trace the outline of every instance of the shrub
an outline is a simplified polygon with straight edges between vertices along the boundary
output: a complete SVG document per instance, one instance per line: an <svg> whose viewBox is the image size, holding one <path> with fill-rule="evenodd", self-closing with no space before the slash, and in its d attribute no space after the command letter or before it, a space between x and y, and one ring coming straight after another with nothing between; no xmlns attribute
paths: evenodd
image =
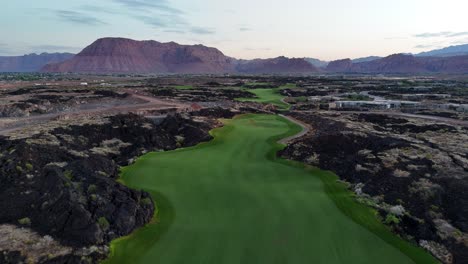
<svg viewBox="0 0 468 264"><path fill-rule="evenodd" d="M92 184L88 186L87 192L90 193L95 193L97 190L97 186L93 184Z"/></svg>
<svg viewBox="0 0 468 264"><path fill-rule="evenodd" d="M16 171L19 173L22 173L23 172L23 168L21 166L17 165L16 167Z"/></svg>
<svg viewBox="0 0 468 264"><path fill-rule="evenodd" d="M31 225L31 221L30 218L26 217L24 218L22 218L18 220L18 223L22 225L26 225L29 226Z"/></svg>
<svg viewBox="0 0 468 264"><path fill-rule="evenodd" d="M92 201L96 201L97 199L97 195L96 194L92 194L91 193L90 198Z"/></svg>
<svg viewBox="0 0 468 264"><path fill-rule="evenodd" d="M400 223L400 219L396 216L394 214L389 213L386 217L384 223L388 225L396 225Z"/></svg>
<svg viewBox="0 0 468 264"><path fill-rule="evenodd" d="M30 163L26 163L25 166L28 171L32 171L33 169L33 165Z"/></svg>
<svg viewBox="0 0 468 264"><path fill-rule="evenodd" d="M110 224L106 218L104 217L100 217L98 220L98 224L101 228L101 229L105 231L106 230L109 228Z"/></svg>
<svg viewBox="0 0 468 264"><path fill-rule="evenodd" d="M151 205L152 203L150 198L144 198L140 200L140 205L145 206Z"/></svg>
<svg viewBox="0 0 468 264"><path fill-rule="evenodd" d="M72 171L68 170L67 169L64 173L64 175L67 179L71 180L73 179L73 175Z"/></svg>

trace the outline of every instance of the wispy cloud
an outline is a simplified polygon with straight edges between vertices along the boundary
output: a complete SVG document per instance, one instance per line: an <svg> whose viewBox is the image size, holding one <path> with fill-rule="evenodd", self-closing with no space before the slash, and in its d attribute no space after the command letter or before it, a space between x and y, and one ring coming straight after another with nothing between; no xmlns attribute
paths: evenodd
<svg viewBox="0 0 468 264"><path fill-rule="evenodd" d="M12 51L7 44L1 43L0 44L0 54L4 55L8 55L12 53Z"/></svg>
<svg viewBox="0 0 468 264"><path fill-rule="evenodd" d="M440 32L427 32L414 35L414 37L421 38L427 38L444 37L450 38L452 37L467 36L468 34L468 32L455 32L447 31L444 31Z"/></svg>
<svg viewBox="0 0 468 264"><path fill-rule="evenodd" d="M164 30L165 33L169 33L180 34L185 34L186 32L182 30L170 29L166 30Z"/></svg>
<svg viewBox="0 0 468 264"><path fill-rule="evenodd" d="M65 10L56 10L54 11L53 11L58 18L63 21L77 24L93 26L103 25L108 24L94 17L84 13L75 11Z"/></svg>
<svg viewBox="0 0 468 264"><path fill-rule="evenodd" d="M191 24L187 19L187 13L174 6L169 0L108 0L114 3L114 6L106 7L99 5L82 5L75 11L71 11L61 10L56 12L62 19L78 23L97 24L102 24L104 22L94 18L93 14L117 15L131 18L162 32L168 33L179 34L212 35L216 33L215 29ZM246 26L244 30L249 30Z"/></svg>
<svg viewBox="0 0 468 264"><path fill-rule="evenodd" d="M272 49L270 48L257 48L245 47L244 50L249 51L269 51Z"/></svg>
<svg viewBox="0 0 468 264"><path fill-rule="evenodd" d="M76 52L83 48L77 47L68 46L56 45L34 45L29 47L30 49L35 51L38 52Z"/></svg>
<svg viewBox="0 0 468 264"><path fill-rule="evenodd" d="M436 47L436 46L429 44L430 45L421 44L419 45L417 45L413 48L420 49L425 49L432 48Z"/></svg>
<svg viewBox="0 0 468 264"><path fill-rule="evenodd" d="M448 37L452 37L467 36L468 34L468 32L455 32L457 33L453 33L447 36Z"/></svg>
<svg viewBox="0 0 468 264"><path fill-rule="evenodd" d="M209 35L217 33L213 30L215 29L209 28L197 27L193 27L188 30L192 33L202 35Z"/></svg>
<svg viewBox="0 0 468 264"><path fill-rule="evenodd" d="M165 0L113 0L114 2L122 4L131 9L146 10L150 9L150 11L160 11L173 14L183 14L184 12L172 6L171 6L169 2Z"/></svg>

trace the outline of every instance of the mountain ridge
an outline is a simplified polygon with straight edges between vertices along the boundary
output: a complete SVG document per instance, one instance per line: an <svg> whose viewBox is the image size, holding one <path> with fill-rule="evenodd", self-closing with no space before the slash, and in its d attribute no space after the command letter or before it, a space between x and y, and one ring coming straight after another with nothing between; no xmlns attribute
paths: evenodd
<svg viewBox="0 0 468 264"><path fill-rule="evenodd" d="M39 54L35 53L27 54L19 56L0 56L0 72L34 72L38 71L45 65L50 63L61 62L71 58L75 55L71 53L48 53L44 52Z"/></svg>
<svg viewBox="0 0 468 264"><path fill-rule="evenodd" d="M280 57L270 59L238 60L227 56L217 49L200 45L183 45L173 42L163 43L152 40L139 41L125 38L101 38L92 43L71 59L58 63L50 64L43 67L42 71L49 72L107 73L157 73L166 74L170 73L191 74L198 74L209 73L213 74L230 73L298 73L318 72L319 70L302 59L292 59Z"/></svg>

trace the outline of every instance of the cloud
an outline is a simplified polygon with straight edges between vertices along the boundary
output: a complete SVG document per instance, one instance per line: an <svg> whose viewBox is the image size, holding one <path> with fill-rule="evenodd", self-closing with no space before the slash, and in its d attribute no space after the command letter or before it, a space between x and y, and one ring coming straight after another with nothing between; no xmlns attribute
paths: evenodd
<svg viewBox="0 0 468 264"><path fill-rule="evenodd" d="M34 45L29 47L31 48L29 49L34 50L40 52L75 52L80 50L83 48L77 47L68 46L56 45Z"/></svg>
<svg viewBox="0 0 468 264"><path fill-rule="evenodd" d="M83 5L78 8L83 16L92 17L87 13L99 13L109 15L116 15L125 16L138 21L148 26L166 33L183 34L190 33L200 35L211 35L216 33L213 28L202 27L193 25L186 20L187 14L183 11L175 7L167 0L109 0L118 6L110 7L109 8L97 5ZM79 21L88 21L81 19L76 13L63 13L62 16L67 16Z"/></svg>
<svg viewBox="0 0 468 264"><path fill-rule="evenodd" d="M421 44L414 47L414 48L419 49L423 49L432 48L436 46L430 44L429 45Z"/></svg>
<svg viewBox="0 0 468 264"><path fill-rule="evenodd" d="M209 35L217 33L211 28L195 27L191 27L189 31L192 33L202 35Z"/></svg>
<svg viewBox="0 0 468 264"><path fill-rule="evenodd" d="M7 55L13 54L12 53L12 51L7 44L1 43L0 44L0 54Z"/></svg>
<svg viewBox="0 0 468 264"><path fill-rule="evenodd" d="M240 27L239 30L240 31L242 32L251 31L252 29L248 27Z"/></svg>
<svg viewBox="0 0 468 264"><path fill-rule="evenodd" d="M269 51L272 49L270 48L257 48L245 47L244 50L249 51Z"/></svg>
<svg viewBox="0 0 468 264"><path fill-rule="evenodd" d="M467 36L468 34L468 32L455 32L457 33L453 33L447 36L448 37L452 37Z"/></svg>
<svg viewBox="0 0 468 264"><path fill-rule="evenodd" d="M169 23L170 22L162 18L158 17L146 16L138 15L136 16L132 16L136 19L139 20L148 25L156 27L168 27Z"/></svg>
<svg viewBox="0 0 468 264"><path fill-rule="evenodd" d="M451 45L463 45L468 44L468 38L464 38L466 39L462 39L450 42Z"/></svg>
<svg viewBox="0 0 468 264"><path fill-rule="evenodd" d="M182 30L170 29L166 30L164 30L165 33L169 33L180 34L185 34L186 32Z"/></svg>
<svg viewBox="0 0 468 264"><path fill-rule="evenodd" d="M444 31L440 32L427 32L414 35L414 37L421 38L427 38L442 37L453 38L451 37L467 36L468 34L468 32L455 32L447 31Z"/></svg>
<svg viewBox="0 0 468 264"><path fill-rule="evenodd" d="M77 24L93 26L104 25L108 24L94 17L80 12L65 10L56 10L54 11L53 11L58 18L63 21Z"/></svg>
<svg viewBox="0 0 468 264"><path fill-rule="evenodd" d="M133 9L144 10L155 11L159 11L172 14L183 14L184 12L178 9L171 6L168 1L164 0L112 0L115 2L124 5L128 8Z"/></svg>

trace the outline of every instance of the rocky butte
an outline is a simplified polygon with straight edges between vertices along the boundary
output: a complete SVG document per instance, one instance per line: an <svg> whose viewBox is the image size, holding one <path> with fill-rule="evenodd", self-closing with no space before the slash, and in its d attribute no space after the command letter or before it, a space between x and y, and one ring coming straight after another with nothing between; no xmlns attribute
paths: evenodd
<svg viewBox="0 0 468 264"><path fill-rule="evenodd" d="M302 59L291 59L283 57L272 59L260 59L249 61L242 61L227 56L217 49L200 45L181 45L174 42L162 43L152 40L142 41L120 38L103 38L97 40L71 59L58 63L47 65L41 70L45 72L67 72L90 73L166 73L197 74L207 73L211 74L232 73L307 73L318 72L317 68Z"/></svg>

